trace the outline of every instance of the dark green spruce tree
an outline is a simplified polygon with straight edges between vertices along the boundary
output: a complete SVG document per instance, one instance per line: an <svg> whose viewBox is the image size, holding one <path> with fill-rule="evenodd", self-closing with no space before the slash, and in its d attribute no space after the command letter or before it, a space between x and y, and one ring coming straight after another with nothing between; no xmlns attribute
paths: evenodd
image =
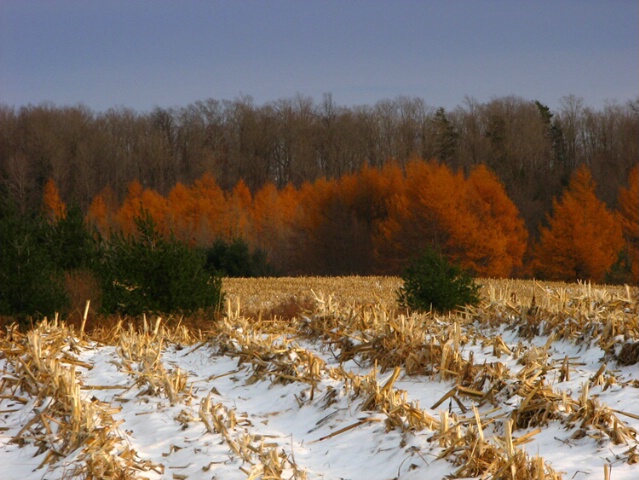
<svg viewBox="0 0 639 480"><path fill-rule="evenodd" d="M136 219L137 233L131 236L115 235L104 245L102 262L98 271L102 281L103 296L102 301L103 309L110 313L115 312L131 315L151 313L191 312L201 309L216 309L223 300L221 277L211 274L206 270L204 254L180 242L173 237L165 238L158 230L149 213L142 215Z"/></svg>

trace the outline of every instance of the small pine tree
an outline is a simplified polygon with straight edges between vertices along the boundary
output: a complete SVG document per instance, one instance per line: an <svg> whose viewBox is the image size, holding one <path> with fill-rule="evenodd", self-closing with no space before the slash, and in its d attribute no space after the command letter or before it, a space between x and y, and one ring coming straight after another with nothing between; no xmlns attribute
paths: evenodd
<svg viewBox="0 0 639 480"><path fill-rule="evenodd" d="M275 270L269 263L265 252L259 249L255 249L252 253L247 243L239 237L231 242L227 242L220 238L218 238L211 247L205 250L206 260L206 268L210 273L218 272L224 276L229 277L252 277L275 276Z"/></svg>
<svg viewBox="0 0 639 480"><path fill-rule="evenodd" d="M78 205L72 205L63 217L59 216L48 223L46 239L50 253L58 268L65 271L91 267L96 260L98 255L97 243L84 219L81 209Z"/></svg>
<svg viewBox="0 0 639 480"><path fill-rule="evenodd" d="M428 311L432 310L442 313L466 306L473 306L479 303L478 291L479 287L468 273L463 270L457 265L449 262L444 256L429 248L425 253L411 262L406 269L402 277L404 283L398 292L398 302L401 307L419 311Z"/></svg>
<svg viewBox="0 0 639 480"><path fill-rule="evenodd" d="M177 311L190 312L200 309L217 308L223 301L221 278L210 274L205 268L205 258L203 254L178 241L173 237L166 239L159 232L150 215L143 215L135 219L137 235L127 236L115 235L105 247L102 265L99 272L102 279L103 292L102 305L107 312L117 312L133 315L138 315L144 312L168 313Z"/></svg>
<svg viewBox="0 0 639 480"><path fill-rule="evenodd" d="M0 199L0 315L12 316L21 321L31 318L38 319L44 316L50 316L64 308L68 301L64 291L61 271L57 268L55 260L49 251L46 239L47 225L40 216L21 215L11 203Z"/></svg>

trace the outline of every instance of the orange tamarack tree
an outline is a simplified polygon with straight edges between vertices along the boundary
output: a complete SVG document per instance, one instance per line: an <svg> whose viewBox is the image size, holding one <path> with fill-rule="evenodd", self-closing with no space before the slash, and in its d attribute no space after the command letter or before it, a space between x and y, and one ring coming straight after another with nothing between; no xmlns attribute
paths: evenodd
<svg viewBox="0 0 639 480"><path fill-rule="evenodd" d="M630 171L628 177L628 187L620 187L618 201L618 212L619 220L625 242L625 250L626 260L630 266L631 280L634 285L639 284L639 164L636 164Z"/></svg>
<svg viewBox="0 0 639 480"><path fill-rule="evenodd" d="M594 182L589 169L584 165L575 171L560 200L554 200L552 213L548 218L548 226L541 227L541 237L535 249L534 271L540 278L555 280L588 280L596 282L603 282L608 271L617 260L623 244L622 230L616 217L596 195Z"/></svg>
<svg viewBox="0 0 639 480"><path fill-rule="evenodd" d="M42 207L42 212L45 219L49 222L54 222L57 220L66 216L66 205L61 198L57 183L52 179L48 179L43 188Z"/></svg>

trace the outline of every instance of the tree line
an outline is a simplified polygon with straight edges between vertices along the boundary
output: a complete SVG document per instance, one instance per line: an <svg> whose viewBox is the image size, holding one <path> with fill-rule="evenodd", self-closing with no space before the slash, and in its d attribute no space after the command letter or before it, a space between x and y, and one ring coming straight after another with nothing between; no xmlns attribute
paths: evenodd
<svg viewBox="0 0 639 480"><path fill-rule="evenodd" d="M156 108L146 113L120 107L97 113L84 106L31 105L17 108L0 105L0 178L22 212L37 210L47 178L55 181L65 202L79 205L85 213L93 198L107 186L112 188L118 201L123 201L130 183L136 179L144 186L166 196L177 182L189 185L209 172L224 191L231 191L241 178L253 194L269 182L281 189L290 184L297 187L320 178L334 179L360 171L363 166L381 167L390 161L404 167L411 158L436 159L455 171L469 172L477 165L486 165L504 185L507 193L518 209L532 238L537 238L554 199L561 194L578 165L587 165L597 186L597 196L611 208L616 208L617 193L639 155L639 98L624 105L611 104L600 110L589 108L580 97L568 96L562 99L558 111L552 111L542 103L513 96L496 98L484 103L468 98L453 110L432 107L420 98L398 97L369 105L348 107L337 105L329 93L318 102L301 95L257 106L249 96L231 100L209 99L178 108Z"/></svg>
<svg viewBox="0 0 639 480"><path fill-rule="evenodd" d="M44 183L41 207L23 215L4 186L0 186L0 319L6 315L23 320L59 313L79 316L87 299L93 300L93 308L102 312L135 315L145 312L187 312L218 308L223 299L222 276L389 274L399 275L426 251L462 267L465 272L484 277L534 277L555 280L639 283L639 164L631 168L626 184L619 189L614 211L598 198L589 167L582 165L573 173L561 196L553 200L553 208L537 240L531 239L520 214L497 176L482 164L465 173L437 161L414 157L403 166L390 161L380 167L364 166L360 171L333 179L321 178L297 187L290 183L278 189L273 182L266 183L253 194L242 179L229 191L224 191L209 172L189 185L176 183L166 196L133 180L120 203L109 186L93 197L85 215L78 204L66 205L53 178Z"/></svg>
<svg viewBox="0 0 639 480"><path fill-rule="evenodd" d="M248 96L230 102L211 99L184 107L139 113L123 107L97 113L85 107L27 106L16 109L0 105L0 193L21 215L48 212L50 222L63 217L67 205L79 208L91 229L106 238L113 234L135 235L135 219L149 212L163 236L173 235L184 244L206 249L219 240L231 244L240 239L259 256L265 255L272 270L284 274L338 274L399 273L408 258L427 245L433 246L476 274L488 276L538 276L547 278L626 281L636 275L636 166L639 155L639 99L623 105L611 104L598 112L573 96L564 97L556 113L540 102L513 97L496 98L483 104L469 98L452 111L427 106L422 99L399 97L369 106L339 107L328 93L319 103L301 95L258 106ZM565 257L551 255L571 250L564 238L577 232L583 244ZM589 240L603 232L612 240L596 244ZM587 219L578 226L573 218L578 214ZM559 262L565 271L550 271ZM594 255L590 250L596 246L604 253Z"/></svg>
<svg viewBox="0 0 639 480"><path fill-rule="evenodd" d="M135 238L140 218L147 216L152 219L160 235L196 249L209 249L218 242L231 244L239 239L269 262L269 274L306 275L400 274L409 262L426 250L433 249L479 277L534 277L555 280L583 280L639 283L639 164L632 168L625 183L617 192L616 209L611 209L598 197L590 169L585 164L575 170L561 196L554 199L552 209L538 239L531 238L518 209L495 174L484 165L478 165L467 174L434 160L428 161L414 157L403 166L389 162L381 167L363 167L360 171L333 179L320 178L297 187L290 183L279 189L269 181L253 194L241 178L230 192L223 191L212 175L206 173L190 185L177 183L165 196L135 180L129 184L127 193L121 204L109 186L93 198L86 217L87 224L101 239L119 235ZM50 223L65 218L67 208L53 179L45 184L43 212Z"/></svg>

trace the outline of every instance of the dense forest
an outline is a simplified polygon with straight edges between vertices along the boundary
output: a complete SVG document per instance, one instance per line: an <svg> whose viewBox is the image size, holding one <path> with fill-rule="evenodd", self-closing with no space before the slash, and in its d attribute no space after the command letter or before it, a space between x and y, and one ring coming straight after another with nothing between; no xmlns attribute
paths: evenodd
<svg viewBox="0 0 639 480"><path fill-rule="evenodd" d="M97 113L83 106L61 107L46 104L16 109L0 105L0 191L22 215L43 211L53 223L72 206L80 209L90 227L106 238L116 232L130 235L135 229L135 219L147 211L161 231L191 246L208 247L218 239L242 239L253 249L264 252L276 272L283 274L397 274L408 259L426 246L434 246L476 274L487 276L535 276L552 279L611 281L637 281L637 234L639 134L639 100L594 111L573 95L563 98L556 113L540 102L513 97L496 98L484 104L469 98L452 111L429 107L422 99L399 97L369 106L339 107L328 93L319 103L301 95L258 106L248 96L230 102L211 99L180 108L157 108L144 114L123 107Z"/></svg>

